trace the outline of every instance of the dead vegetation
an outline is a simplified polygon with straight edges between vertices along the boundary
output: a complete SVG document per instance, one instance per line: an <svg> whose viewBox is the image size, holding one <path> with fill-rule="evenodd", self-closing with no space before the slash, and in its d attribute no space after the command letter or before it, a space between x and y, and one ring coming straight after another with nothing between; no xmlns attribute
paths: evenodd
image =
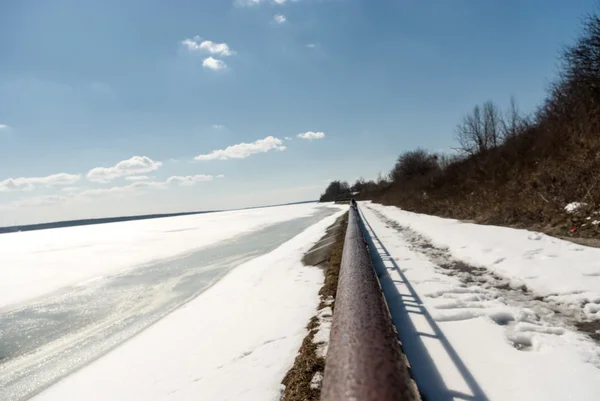
<svg viewBox="0 0 600 401"><path fill-rule="evenodd" d="M533 115L526 116L520 113L514 99L506 111L489 101L473 109L458 125L455 135L459 148L451 155L434 154L421 149L402 154L387 179L376 182L360 180L348 187L348 191L360 191L358 199L368 199L418 212L490 224L506 225L540 230L550 234L569 237L600 238L600 19L594 13L586 18L579 40L562 51L559 78L550 86L546 99ZM586 203L586 208L573 213L566 213L565 206L572 202Z"/></svg>
<svg viewBox="0 0 600 401"><path fill-rule="evenodd" d="M324 373L325 359L318 356L317 350L318 346L315 342L315 335L319 327L319 318L315 315L307 326L308 333L304 340L293 365L284 378L282 382L285 388L280 401L319 401L321 391L321 383L313 381L314 376ZM334 239L326 265L325 282L319 293L321 302L318 308L320 310L326 307L334 308L334 301L336 293L342 253L348 218L347 212L328 231L326 237L332 235Z"/></svg>

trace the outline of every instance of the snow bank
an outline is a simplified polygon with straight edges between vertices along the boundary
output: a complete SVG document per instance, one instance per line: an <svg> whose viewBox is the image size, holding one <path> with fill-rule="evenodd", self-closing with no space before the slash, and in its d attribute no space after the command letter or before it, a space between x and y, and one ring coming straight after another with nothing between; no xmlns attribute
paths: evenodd
<svg viewBox="0 0 600 401"><path fill-rule="evenodd" d="M319 302L318 292L324 278L322 270L301 265L301 258L322 236L343 210L313 226L272 252L240 266L204 293L110 353L35 397L34 401L48 401L72 399L125 401L148 400L278 400L280 393L280 382L291 365L306 333L305 326L314 314ZM283 208L287 216L294 211Z"/></svg>
<svg viewBox="0 0 600 401"><path fill-rule="evenodd" d="M268 225L310 215L319 206L314 203L266 208L114 223L14 233L0 235L0 307L25 301L50 293L66 286L74 285L161 259L176 257L249 231L257 230Z"/></svg>
<svg viewBox="0 0 600 401"><path fill-rule="evenodd" d="M600 348L591 339L569 327L552 324L561 320L559 315L543 301L520 304L518 295L509 300L510 293L520 294L520 291L498 289L475 282L467 284L459 279L462 266L444 267L435 257L445 253L430 246L421 247L407 231L400 232L391 220L425 234L438 246L443 245L460 258L504 272L536 288L548 291L577 291L577 286L584 286L586 290L600 292L595 276L584 275L598 270L598 251L577 246L534 233L497 227L480 226L405 212L395 208L361 204L371 242L370 247L382 286L415 378L420 389L428 400L468 399L479 401L501 401L508 400L531 401L598 400L600 392ZM482 270L470 273L475 280Z"/></svg>
<svg viewBox="0 0 600 401"><path fill-rule="evenodd" d="M474 266L483 266L511 280L517 284L523 284L540 296L563 295L562 302L570 300L573 304L592 302L600 296L600 249L586 247L545 235L540 233L503 227L471 224L458 221L404 211L395 207L388 207L376 204L369 204L370 208L381 213L402 226L408 227L430 239L434 245L446 248L454 257Z"/></svg>

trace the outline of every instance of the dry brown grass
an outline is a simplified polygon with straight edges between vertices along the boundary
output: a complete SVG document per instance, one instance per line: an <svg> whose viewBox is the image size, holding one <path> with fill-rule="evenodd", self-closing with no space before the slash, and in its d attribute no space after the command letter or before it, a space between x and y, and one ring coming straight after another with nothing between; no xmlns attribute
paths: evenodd
<svg viewBox="0 0 600 401"><path fill-rule="evenodd" d="M318 320L315 316L307 326L309 333L305 338L300 349L293 366L287 373L282 382L285 387L285 391L281 401L318 401L320 397L320 389L311 389L310 384L312 379L317 372L324 372L325 360L316 355L317 345L313 343L314 336L316 332L316 328Z"/></svg>
<svg viewBox="0 0 600 401"><path fill-rule="evenodd" d="M345 213L340 220L341 228L336 235L335 242L332 247L327 270L323 287L320 289L319 294L322 300L319 309L321 309L325 306L323 303L326 299L331 298L335 299L337 291L337 286L339 279L339 275L343 250L344 241L348 220L348 213Z"/></svg>
<svg viewBox="0 0 600 401"><path fill-rule="evenodd" d="M418 212L490 224L504 225L535 229L554 235L587 238L600 238L600 224L590 224L600 218L600 18L592 14L586 20L581 34L577 41L562 52L559 79L551 86L546 99L533 118L528 118L498 146L486 147L468 153L469 157L439 164L439 169L406 180L406 173L399 178L392 174L394 181L391 185L369 185L360 197ZM563 208L570 202L586 202L590 207L581 213L567 214ZM577 232L570 232L574 226Z"/></svg>
<svg viewBox="0 0 600 401"><path fill-rule="evenodd" d="M388 190L375 195L374 200L390 205L396 205L408 210L460 219L474 220L478 223L504 225L535 229L556 235L600 238L600 225L592 225L591 221L600 218L593 213L599 211L600 189L600 135L582 133L567 135L560 125L541 133L542 127L536 127L484 155L480 154L453 164L444 170L415 181L392 186ZM588 213L568 214L564 211L564 205L576 201L589 203ZM576 233L570 233L571 227L577 227ZM556 144L559 137L562 145Z"/></svg>
<svg viewBox="0 0 600 401"><path fill-rule="evenodd" d="M311 388L310 384L315 374L319 372L323 373L325 364L325 360L317 355L317 345L313 342L318 326L318 319L315 315L307 325L308 333L304 339L301 347L293 365L284 378L282 382L286 389L280 401L319 401L321 390ZM341 262L341 258L347 225L348 215L346 212L336 224L340 224L335 235L335 242L332 247L327 266L324 285L319 292L321 299L321 303L318 309L322 309L326 306L334 307L334 303L326 303L327 299L335 298Z"/></svg>

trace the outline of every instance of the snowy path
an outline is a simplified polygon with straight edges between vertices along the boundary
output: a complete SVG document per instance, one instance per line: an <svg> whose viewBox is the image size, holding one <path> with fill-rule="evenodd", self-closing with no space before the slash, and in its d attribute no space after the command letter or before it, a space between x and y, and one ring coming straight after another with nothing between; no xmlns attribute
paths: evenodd
<svg viewBox="0 0 600 401"><path fill-rule="evenodd" d="M600 292L600 250L575 245L536 233L499 227L481 226L407 212L392 207L363 203L361 209L374 262L417 383L428 400L597 400L600 396L600 345L590 337L598 339Z"/></svg>
<svg viewBox="0 0 600 401"><path fill-rule="evenodd" d="M258 257L268 254L312 225L339 211L341 209L311 205L303 210L301 218L287 210L290 220L266 225L259 223L253 231L241 233L221 242L206 246L187 254L85 281L53 291L50 295L0 310L0 399L8 401L26 399L48 385L78 369L125 341L204 291L234 268ZM89 399L88 394L81 394L77 399ZM302 320L299 324L302 328L306 322ZM229 296L237 297L233 291ZM117 399L110 396L103 399ZM179 326L180 331L187 328Z"/></svg>

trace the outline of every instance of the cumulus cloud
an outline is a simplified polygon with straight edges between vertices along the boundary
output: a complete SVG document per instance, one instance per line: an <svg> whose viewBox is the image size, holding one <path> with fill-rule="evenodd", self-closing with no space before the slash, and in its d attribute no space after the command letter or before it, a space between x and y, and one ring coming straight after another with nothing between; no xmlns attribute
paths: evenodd
<svg viewBox="0 0 600 401"><path fill-rule="evenodd" d="M214 178L220 179L225 178L225 175L221 174L218 175Z"/></svg>
<svg viewBox="0 0 600 401"><path fill-rule="evenodd" d="M204 68L207 68L216 71L218 71L226 68L227 66L222 60L216 59L211 56L209 57L204 59L202 64Z"/></svg>
<svg viewBox="0 0 600 401"><path fill-rule="evenodd" d="M275 23L281 24L285 23L287 20L287 18L282 14L277 14L273 16Z"/></svg>
<svg viewBox="0 0 600 401"><path fill-rule="evenodd" d="M298 138L309 140L322 139L325 137L325 133L321 132L317 132L307 131L309 132L302 133L297 135Z"/></svg>
<svg viewBox="0 0 600 401"><path fill-rule="evenodd" d="M67 187L61 188L61 191L67 193L69 193L78 192L80 188L78 187L72 186Z"/></svg>
<svg viewBox="0 0 600 401"><path fill-rule="evenodd" d="M38 186L52 187L57 186L71 185L80 180L81 175L75 174L60 173L43 177L28 177L10 178L0 181L0 192L25 191L30 191L34 189Z"/></svg>
<svg viewBox="0 0 600 401"><path fill-rule="evenodd" d="M30 179L22 177L20 178L10 178L0 181L0 192L24 191L31 191L36 187L28 180Z"/></svg>
<svg viewBox="0 0 600 401"><path fill-rule="evenodd" d="M183 45L190 51L197 51L201 50L200 47L201 39L198 35L193 38L188 38L184 39L181 43Z"/></svg>
<svg viewBox="0 0 600 401"><path fill-rule="evenodd" d="M195 160L201 161L214 160L242 159L258 153L264 153L273 150L282 151L286 150L286 146L284 146L282 140L269 135L268 137L264 138L251 143L242 143L230 146L224 149L214 150L208 154L202 154L195 157Z"/></svg>
<svg viewBox="0 0 600 401"><path fill-rule="evenodd" d="M286 137L288 136L284 137L284 139L289 141L293 139L290 137Z"/></svg>
<svg viewBox="0 0 600 401"><path fill-rule="evenodd" d="M224 56L230 56L236 53L232 51L227 43L216 43L212 41L208 40L202 40L198 35L193 38L188 38L180 42L190 51L200 51L211 54L215 55Z"/></svg>
<svg viewBox="0 0 600 401"><path fill-rule="evenodd" d="M211 40L203 40L199 36L195 36L191 39L189 38L182 41L181 44L185 46L189 51L202 51L206 53L215 54L222 56L230 56L235 53L231 49L227 43L216 43Z"/></svg>
<svg viewBox="0 0 600 401"><path fill-rule="evenodd" d="M166 183L171 184L175 184L181 186L192 186L200 182L206 182L211 181L215 178L210 175L195 175L191 176L175 176L169 177L166 181Z"/></svg>
<svg viewBox="0 0 600 401"><path fill-rule="evenodd" d="M236 5L244 7L256 6L263 2L262 0L235 0L234 3Z"/></svg>
<svg viewBox="0 0 600 401"><path fill-rule="evenodd" d="M152 179L151 177L143 175L139 176L129 176L125 177L126 180L131 181L148 181Z"/></svg>
<svg viewBox="0 0 600 401"><path fill-rule="evenodd" d="M231 56L233 53L229 47L227 43L215 43L211 41L207 40L200 43L199 48L211 54L214 54L222 56Z"/></svg>
<svg viewBox="0 0 600 401"><path fill-rule="evenodd" d="M109 182L117 178L143 174L156 170L161 167L162 162L154 161L146 156L133 156L132 158L118 162L115 166L109 167L97 167L90 170L87 175L88 180L92 182L105 183Z"/></svg>
<svg viewBox="0 0 600 401"><path fill-rule="evenodd" d="M167 183L166 182L158 181L137 181L125 187L127 187L132 190L141 189L163 189L165 188Z"/></svg>
<svg viewBox="0 0 600 401"><path fill-rule="evenodd" d="M6 124L0 124L0 130L5 130L11 128Z"/></svg>
<svg viewBox="0 0 600 401"><path fill-rule="evenodd" d="M235 5L243 7L248 7L257 6L261 4L265 3L269 0L235 0L234 3ZM279 5L283 5L289 0L271 0L270 2L273 4Z"/></svg>
<svg viewBox="0 0 600 401"><path fill-rule="evenodd" d="M204 59L202 64L204 68L207 68L216 71L218 71L226 68L228 66L221 60L213 57L212 55L214 55L222 57L230 56L236 53L231 49L227 43L218 43L208 40L204 40L199 36L194 36L196 37L186 39L181 42L189 51L193 52L197 51L210 54L210 56Z"/></svg>

